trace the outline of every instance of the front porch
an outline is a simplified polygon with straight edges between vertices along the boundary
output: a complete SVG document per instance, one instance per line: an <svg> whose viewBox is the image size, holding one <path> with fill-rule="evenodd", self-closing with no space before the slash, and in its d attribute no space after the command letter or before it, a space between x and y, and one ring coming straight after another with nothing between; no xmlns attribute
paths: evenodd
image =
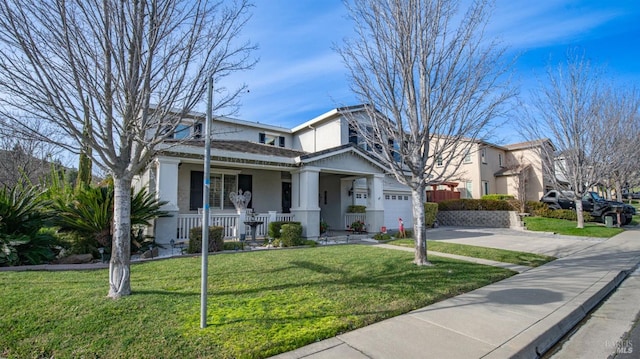
<svg viewBox="0 0 640 359"><path fill-rule="evenodd" d="M245 234L247 238L251 236L252 232L248 225L242 224L248 219L245 213L236 214L222 214L211 213L209 216L209 222L211 226L219 226L224 227L224 239L240 239L242 234ZM279 213L272 211L267 213L257 213L252 215L251 220L263 223L256 226L256 238L267 238L269 225L273 221L284 222L292 222L296 221L294 213ZM197 227L201 227L203 216L200 214L177 214L177 230L175 243L188 243L190 230ZM366 213L346 213L343 218L344 222L344 229L330 230L325 233L321 233L319 237L326 240L327 236L334 237L339 237L348 241L349 237L354 238L359 238L358 234L348 230L350 224L358 220L366 223Z"/></svg>
<svg viewBox="0 0 640 359"><path fill-rule="evenodd" d="M211 213L209 216L209 222L211 226L219 226L224 227L224 239L240 239L242 234L246 234L248 238L251 234L250 226L244 224L247 219L246 213L234 214L221 214ZM256 237L264 238L268 236L268 230L270 222L279 221L284 221L288 222L295 221L295 216L290 213L279 213L273 211L266 213L258 213L251 216L251 220L263 223L256 226ZM176 242L188 242L190 229L202 226L203 215L199 214L177 214L177 227Z"/></svg>

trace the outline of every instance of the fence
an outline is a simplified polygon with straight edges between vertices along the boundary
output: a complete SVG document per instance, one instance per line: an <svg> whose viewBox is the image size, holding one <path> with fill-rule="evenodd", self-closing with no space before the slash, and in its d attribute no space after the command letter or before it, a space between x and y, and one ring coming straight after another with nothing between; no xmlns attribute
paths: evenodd
<svg viewBox="0 0 640 359"><path fill-rule="evenodd" d="M239 225L245 225L245 232L248 237L251 233L250 227L240 222L241 215L237 214L209 214L209 224L212 226L220 226L224 227L224 235L225 239L236 239L240 237ZM277 213L275 212L259 213L252 216L251 219L263 223L256 226L256 237L267 237L269 223L273 221L294 221L294 215L290 213ZM185 242L189 240L189 231L193 228L202 226L202 215L198 214L179 214L177 217L178 222L177 227L177 242ZM250 219L246 216L245 221Z"/></svg>
<svg viewBox="0 0 640 359"><path fill-rule="evenodd" d="M366 213L346 213L344 218L345 220L345 229L349 229L352 223L357 221L361 221L362 223L366 223Z"/></svg>

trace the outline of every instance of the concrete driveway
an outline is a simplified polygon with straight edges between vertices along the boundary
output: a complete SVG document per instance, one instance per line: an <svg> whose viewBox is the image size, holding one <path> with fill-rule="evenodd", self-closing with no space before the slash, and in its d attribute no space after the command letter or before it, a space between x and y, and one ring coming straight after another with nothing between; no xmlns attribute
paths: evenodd
<svg viewBox="0 0 640 359"><path fill-rule="evenodd" d="M513 229L495 228L442 227L427 230L427 239L432 240L494 248L541 254L561 258L574 254L607 240L606 238L566 236L543 232L537 232Z"/></svg>

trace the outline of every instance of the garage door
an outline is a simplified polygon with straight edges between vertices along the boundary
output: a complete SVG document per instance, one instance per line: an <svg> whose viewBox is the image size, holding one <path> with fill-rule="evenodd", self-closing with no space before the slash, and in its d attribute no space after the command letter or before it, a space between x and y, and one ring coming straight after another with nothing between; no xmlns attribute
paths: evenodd
<svg viewBox="0 0 640 359"><path fill-rule="evenodd" d="M384 203L384 225L389 229L398 230L398 219L402 217L405 229L410 229L413 224L410 195L408 194L400 194L386 193Z"/></svg>

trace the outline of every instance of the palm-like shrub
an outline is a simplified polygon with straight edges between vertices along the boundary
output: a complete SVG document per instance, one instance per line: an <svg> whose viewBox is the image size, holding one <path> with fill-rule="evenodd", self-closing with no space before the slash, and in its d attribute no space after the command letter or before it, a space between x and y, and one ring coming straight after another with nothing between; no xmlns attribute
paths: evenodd
<svg viewBox="0 0 640 359"><path fill-rule="evenodd" d="M27 264L38 264L50 261L55 257L59 243L53 234L49 231L44 231L43 228L47 226L51 217L51 212L47 210L48 202L43 196L43 192L36 186L28 186L18 185L10 189L5 187L0 190L0 266Z"/></svg>
<svg viewBox="0 0 640 359"><path fill-rule="evenodd" d="M76 245L93 252L99 247L104 247L108 250L111 246L113 217L114 192L113 185L110 183L105 186L80 188L75 193L74 197L70 203L65 196L55 199L53 205L54 209L57 213L56 218L56 224L59 228L60 232L74 234ZM137 227L149 225L152 220L158 217L167 216L166 212L160 209L166 202L158 200L144 189L132 194L131 210L132 240L132 252L136 252L146 245L145 240L151 238L141 238Z"/></svg>

